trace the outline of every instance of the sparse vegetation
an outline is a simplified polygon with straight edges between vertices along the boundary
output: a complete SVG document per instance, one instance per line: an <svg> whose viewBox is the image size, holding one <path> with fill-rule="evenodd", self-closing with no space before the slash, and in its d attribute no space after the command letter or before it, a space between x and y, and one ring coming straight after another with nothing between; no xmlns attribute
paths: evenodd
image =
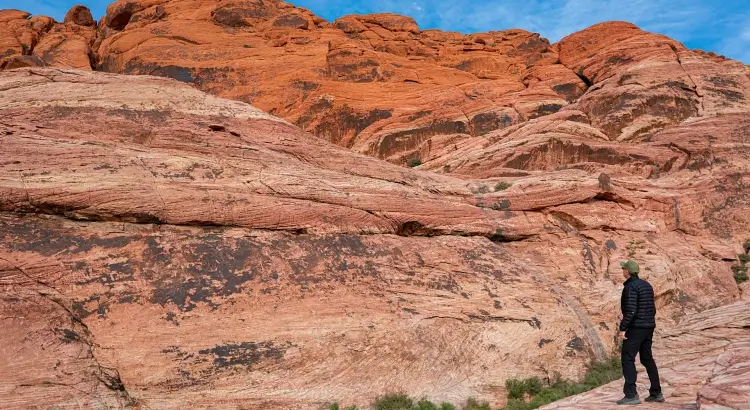
<svg viewBox="0 0 750 410"><path fill-rule="evenodd" d="M525 394L535 395L539 393L543 388L541 380L537 377L533 377L524 380L510 379L506 381L506 388L508 392L508 399L523 399Z"/></svg>
<svg viewBox="0 0 750 410"><path fill-rule="evenodd" d="M494 41L491 45L491 47L495 48L496 46L497 48L497 43L494 43Z"/></svg>
<svg viewBox="0 0 750 410"><path fill-rule="evenodd" d="M410 410L414 409L414 401L410 397L405 394L401 393L397 393L378 397L373 404L373 408L376 410Z"/></svg>
<svg viewBox="0 0 750 410"><path fill-rule="evenodd" d="M742 283L750 279L750 277L748 277L747 272L748 268L745 266L739 265L732 266L732 268L734 278L737 283Z"/></svg>
<svg viewBox="0 0 750 410"><path fill-rule="evenodd" d="M408 164L409 167L416 167L422 165L422 164L421 160L417 158L418 159L410 159L407 164Z"/></svg>
<svg viewBox="0 0 750 410"><path fill-rule="evenodd" d="M370 406L375 410L457 410L456 406L448 402L444 402L438 405L424 398L418 400L414 399L403 393L396 393L378 397ZM482 403L478 402L474 399L469 399L460 410L491 410L489 403ZM328 406L328 410L341 410L339 403L333 403ZM357 406L352 405L344 410L358 410Z"/></svg>
<svg viewBox="0 0 750 410"><path fill-rule="evenodd" d="M340 407L338 403L334 403L329 406L329 410L340 410ZM358 410L357 406L353 405L352 406L346 407L345 410Z"/></svg>
<svg viewBox="0 0 750 410"><path fill-rule="evenodd" d="M623 375L619 357L614 357L607 361L592 364L583 380L577 383L561 379L558 374L548 386L544 386L538 378L533 378L522 380L511 379L506 382L509 400L507 404L502 410L531 410L575 394L579 394L618 379Z"/></svg>
<svg viewBox="0 0 750 410"><path fill-rule="evenodd" d="M488 403L484 402L480 403L475 400L476 399L470 398L467 402L465 406L464 405L463 410L491 410L491 409Z"/></svg>
<svg viewBox="0 0 750 410"><path fill-rule="evenodd" d="M22 51L22 55L23 54L25 55L29 53L29 46L26 44L21 44Z"/></svg>
<svg viewBox="0 0 750 410"><path fill-rule="evenodd" d="M500 410L531 410L575 394L579 394L621 378L622 370L619 357L614 357L609 360L592 364L581 382L575 382L564 380L558 374L547 385L537 377L520 380L516 379L507 380L506 385L509 400L506 406ZM489 404L471 398L461 407L445 402L438 405L424 398L417 400L403 393L395 393L378 397L370 406L375 410L459 410L492 410ZM338 403L332 403L327 410L340 410L341 408ZM345 410L358 410L356 406L345 407Z"/></svg>
<svg viewBox="0 0 750 410"><path fill-rule="evenodd" d="M253 46L249 44L244 44L243 47L246 48L253 48Z"/></svg>
<svg viewBox="0 0 750 410"><path fill-rule="evenodd" d="M424 398L418 401L416 401L405 394L401 393L379 396L371 406L376 410L455 410L455 406L449 403L443 403L439 406ZM474 410L475 408L466 407L466 409ZM480 408L475 409L479 410Z"/></svg>
<svg viewBox="0 0 750 410"><path fill-rule="evenodd" d="M641 240L634 240L629 242L629 243L626 247L628 251L628 257L631 259L635 258L637 251L645 248L645 241Z"/></svg>
<svg viewBox="0 0 750 410"><path fill-rule="evenodd" d="M482 186L477 187L475 193L481 194L485 194L489 192L489 188L485 185L480 185Z"/></svg>
<svg viewBox="0 0 750 410"><path fill-rule="evenodd" d="M510 183L502 182L503 181L496 183L494 190L496 191L494 192L502 191L508 189L511 185Z"/></svg>
<svg viewBox="0 0 750 410"><path fill-rule="evenodd" d="M745 253L738 254L738 264L731 267L735 281L739 284L744 282L750 280L750 278L747 273L748 269L748 263L750 263L750 240L746 240L743 245L743 249L745 250Z"/></svg>

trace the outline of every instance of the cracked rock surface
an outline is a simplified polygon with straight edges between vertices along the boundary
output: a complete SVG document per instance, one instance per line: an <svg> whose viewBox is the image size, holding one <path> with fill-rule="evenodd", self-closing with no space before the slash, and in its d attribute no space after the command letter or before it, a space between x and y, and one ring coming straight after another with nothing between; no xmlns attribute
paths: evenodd
<svg viewBox="0 0 750 410"><path fill-rule="evenodd" d="M727 161L712 175L725 183L723 190L700 191L703 202L690 201L699 194L673 176L653 180L635 174L575 171L527 173L506 189L494 191L495 180L464 179L400 167L317 140L295 126L245 104L213 97L173 80L147 76L125 76L67 69L25 68L5 72L0 78L0 139L5 154L0 162L0 271L4 354L0 366L0 396L13 398L6 407L55 406L170 408L314 408L333 400L364 404L382 392L402 390L415 396L457 402L473 396L502 405L506 378L561 374L568 378L579 378L589 360L606 357L616 350L615 327L620 287L618 261L633 253L645 266L644 276L656 286L661 327L672 328L684 315L731 303L742 296L728 268L742 233L729 229L720 235L699 217L711 201L725 201L714 217L745 224L743 162L714 144L714 155ZM714 389L705 389L701 400L720 400L732 385L713 377Z"/></svg>
<svg viewBox="0 0 750 410"><path fill-rule="evenodd" d="M469 397L504 405L508 377L581 377L588 362L616 353L621 260L635 258L656 290L659 332L656 355L663 369L669 408L743 408L746 397L748 283L737 285L731 271L750 232L750 72L746 66L619 22L597 25L552 44L535 34L517 30L468 35L420 29L411 18L390 14L347 16L329 23L307 11L279 1L123 1L114 2L97 24L84 6L73 7L62 22L13 10L0 11L0 319L0 408L257 408L316 409L330 401L363 405L379 394L398 391L436 401L462 402ZM555 405L570 408L605 408L620 389L617 383Z"/></svg>

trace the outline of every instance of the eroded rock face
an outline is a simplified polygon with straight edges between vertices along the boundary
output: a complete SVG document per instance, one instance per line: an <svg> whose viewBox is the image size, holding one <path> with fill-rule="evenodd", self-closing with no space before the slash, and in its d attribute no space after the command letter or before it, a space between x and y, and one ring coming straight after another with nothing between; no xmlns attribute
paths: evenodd
<svg viewBox="0 0 750 410"><path fill-rule="evenodd" d="M659 290L660 322L666 326L684 313L721 305L735 299L739 292L725 263L701 255L700 247L675 229L674 206L665 190L658 199L655 187L637 190L626 179L571 173L566 182L527 177L526 195L518 195L522 184L491 194L486 180L470 181L398 167L318 141L287 122L242 103L214 98L169 79L35 68L7 71L0 79L7 92L0 102L3 117L2 142L8 158L0 164L0 267L5 308L3 344L21 353L1 364L4 388L17 392L9 408L79 402L170 408L209 406L315 408L333 399L363 404L383 391L404 390L413 395L458 402L472 396L502 404L506 378L557 372L575 378L592 357L605 357L615 349L614 326L619 291L616 264L640 237L648 240L631 249L648 265L647 276ZM731 240L703 239L700 244L731 253ZM58 364L56 356L83 352ZM50 379L60 384L53 390L43 387ZM44 344L44 355L33 354Z"/></svg>
<svg viewBox="0 0 750 410"><path fill-rule="evenodd" d="M96 24L89 9L87 7L80 5L76 5L69 10L66 14L64 21L65 24L71 23L82 26L95 26Z"/></svg>
<svg viewBox="0 0 750 410"><path fill-rule="evenodd" d="M601 23L551 45L537 34L516 30L466 35L430 30L422 31L411 18L390 14L345 16L330 24L305 9L274 0L253 2L141 1L121 0L110 5L97 31L87 8L78 5L68 12L63 26L41 21L27 27L27 13L5 10L3 28L26 44L7 44L5 68L31 64L18 62L17 55L34 53L46 65L79 68L94 66L99 70L129 74L149 74L173 78L219 96L246 101L283 118L328 141L402 165L425 154L424 143L445 150L443 135L452 134L456 142L470 143L478 137L566 109L580 110L609 140L640 140L660 130L692 118L721 113L745 112L748 81L746 65L698 51L691 51L672 39L645 32L626 22ZM42 36L45 44L35 50Z"/></svg>
<svg viewBox="0 0 750 410"><path fill-rule="evenodd" d="M49 17L31 16L27 13L14 10L0 10L0 70L6 70L23 67L36 67L45 66L62 67L91 70L96 62L97 58L93 47L96 41L98 34L89 9L83 6L75 6L66 15L64 23L58 23Z"/></svg>
<svg viewBox="0 0 750 410"><path fill-rule="evenodd" d="M519 30L468 35L420 29L411 18L389 14L344 17L330 24L302 8L271 0L246 2L150 1L114 2L97 26L80 7L70 10L64 24L16 11L0 11L0 68L0 138L0 302L4 306L2 343L18 354L0 360L0 397L13 397L8 407L57 406L180 408L318 408L331 399L362 405L378 394L399 390L434 400L460 402L471 396L503 405L507 377L580 376L587 362L617 352L616 329L620 284L619 260L636 258L656 290L660 329L669 333L684 316L723 306L748 294L734 282L730 268L750 230L748 67L618 22L597 25L551 45L537 35ZM685 403L730 407L745 396L734 387L745 359L733 353L720 360L730 375L701 378L680 394ZM373 158L401 164L423 162L415 171ZM93 68L136 76L83 72Z"/></svg>
<svg viewBox="0 0 750 410"><path fill-rule="evenodd" d="M558 56L547 41L536 34L517 29L469 36L419 28L412 18L390 14L347 16L329 23L302 8L274 0L250 2L203 1L127 1L114 2L108 9L101 32L107 33L98 46L99 70L128 74L149 74L174 78L216 95L245 101L286 119L324 139L366 154L403 164L415 155L419 144L443 133L461 133L463 140L554 111L576 99L587 87L573 71L556 63Z"/></svg>

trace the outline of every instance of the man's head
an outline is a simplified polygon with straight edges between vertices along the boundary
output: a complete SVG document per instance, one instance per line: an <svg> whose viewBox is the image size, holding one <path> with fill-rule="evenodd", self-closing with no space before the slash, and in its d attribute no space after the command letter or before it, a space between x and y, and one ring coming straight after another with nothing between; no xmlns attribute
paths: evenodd
<svg viewBox="0 0 750 410"><path fill-rule="evenodd" d="M637 263L636 262L632 260L628 260L628 261L620 263L623 273L623 275L626 279L634 275L638 275L639 271L639 267Z"/></svg>

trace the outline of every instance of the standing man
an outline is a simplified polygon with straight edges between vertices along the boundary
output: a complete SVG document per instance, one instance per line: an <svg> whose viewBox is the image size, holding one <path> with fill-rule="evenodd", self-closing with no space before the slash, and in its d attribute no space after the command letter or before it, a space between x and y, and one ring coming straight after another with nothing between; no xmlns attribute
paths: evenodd
<svg viewBox="0 0 750 410"><path fill-rule="evenodd" d="M623 342L621 359L625 381L624 390L625 397L617 401L617 405L632 405L641 403L636 388L637 373L635 366L635 355L640 353L640 361L646 367L651 386L649 390L650 394L644 401L651 402L665 402L661 389L657 367L652 355L652 345L656 312L653 288L648 282L639 278L639 266L634 260L620 263L625 280L621 298L622 319L618 328L622 334Z"/></svg>

